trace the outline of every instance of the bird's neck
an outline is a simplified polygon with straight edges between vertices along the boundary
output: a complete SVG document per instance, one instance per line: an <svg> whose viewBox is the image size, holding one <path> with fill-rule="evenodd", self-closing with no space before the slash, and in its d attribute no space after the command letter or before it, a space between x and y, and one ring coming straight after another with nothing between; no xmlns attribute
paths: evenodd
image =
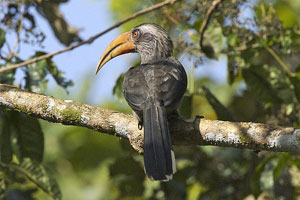
<svg viewBox="0 0 300 200"><path fill-rule="evenodd" d="M154 43L144 44L145 49L144 47L140 53L139 51L141 58L141 64L151 63L152 62L159 59L162 59L170 57L172 53L172 48L168 47L170 46L163 45L159 42L156 42L153 44Z"/></svg>
<svg viewBox="0 0 300 200"><path fill-rule="evenodd" d="M171 56L167 55L162 55L154 54L150 55L152 54L149 54L141 56L141 64L144 64L151 63L157 60L167 58Z"/></svg>

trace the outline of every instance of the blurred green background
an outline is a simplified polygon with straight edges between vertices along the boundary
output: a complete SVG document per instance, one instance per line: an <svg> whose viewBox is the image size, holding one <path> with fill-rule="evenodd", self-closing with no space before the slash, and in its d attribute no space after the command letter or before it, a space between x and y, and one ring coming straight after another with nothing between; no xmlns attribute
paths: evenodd
<svg viewBox="0 0 300 200"><path fill-rule="evenodd" d="M205 15L213 0L181 0L175 4L133 20L110 32L93 43L43 61L0 74L0 83L11 84L30 91L42 93L63 99L70 99L127 113L132 113L123 97L121 87L122 73L140 62L138 56L122 56L108 63L96 78L94 74L97 60L110 41L121 32L129 30L140 23L149 22L158 23L169 31L174 43L174 54L183 64L188 72L189 84L180 111L182 117L188 119L196 115L202 115L206 118L233 121L251 121L278 125L300 127L300 0L224 0L214 12L204 35L203 48L199 47L199 31ZM145 177L142 156L134 151L127 140L82 128L51 123L33 118L1 108L0 113L1 152L0 173L0 194L2 199L59 199L86 200L105 199L184 199L188 200L201 199L229 199L259 200L268 199L300 199L300 160L298 155L287 153L259 152L243 149L206 146L174 146L178 171L171 182L151 182ZM85 39L139 10L162 1L153 0L141 1L136 0L88 1L79 0L47 1L0 1L0 67L4 66L57 50Z"/></svg>

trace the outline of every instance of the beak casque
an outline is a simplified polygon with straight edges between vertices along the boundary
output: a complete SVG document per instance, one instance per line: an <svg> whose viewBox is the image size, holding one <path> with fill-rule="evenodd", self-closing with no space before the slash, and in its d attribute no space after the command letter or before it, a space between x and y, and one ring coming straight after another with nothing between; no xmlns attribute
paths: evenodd
<svg viewBox="0 0 300 200"><path fill-rule="evenodd" d="M112 41L105 50L100 59L97 65L96 75L98 72L104 65L106 63L113 58L120 55L131 52L135 51L136 47L134 44L134 43L131 36L131 32L125 32Z"/></svg>

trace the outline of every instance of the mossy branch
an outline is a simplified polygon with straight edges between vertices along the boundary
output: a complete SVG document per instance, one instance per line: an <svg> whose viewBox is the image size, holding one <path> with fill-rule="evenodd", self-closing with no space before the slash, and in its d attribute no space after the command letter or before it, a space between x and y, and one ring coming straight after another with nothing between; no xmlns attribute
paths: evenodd
<svg viewBox="0 0 300 200"><path fill-rule="evenodd" d="M143 137L143 131L138 129L137 122L132 115L125 114L115 111L89 105L69 100L63 100L52 97L25 91L8 85L0 84L0 106L24 113L28 115L46 120L52 122L84 127L97 131L129 139L133 148L140 152L142 151ZM195 119L188 122L181 119L174 119L170 120L170 128L172 136L172 142L176 145L209 145L233 147L261 150L284 152L300 152L300 130L292 127L283 127L257 123L247 122L234 122L211 120L196 117Z"/></svg>

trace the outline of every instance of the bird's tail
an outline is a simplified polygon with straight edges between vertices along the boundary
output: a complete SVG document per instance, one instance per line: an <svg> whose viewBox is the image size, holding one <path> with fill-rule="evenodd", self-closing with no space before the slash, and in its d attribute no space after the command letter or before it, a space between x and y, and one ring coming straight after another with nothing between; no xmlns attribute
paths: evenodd
<svg viewBox="0 0 300 200"><path fill-rule="evenodd" d="M169 181L172 177L172 175L176 172L176 168L174 152L172 150L171 142L168 123L167 118L167 113L165 107L161 106L157 106L153 104L150 108L144 110L143 113L144 135L144 159L145 171L148 177L153 180Z"/></svg>

